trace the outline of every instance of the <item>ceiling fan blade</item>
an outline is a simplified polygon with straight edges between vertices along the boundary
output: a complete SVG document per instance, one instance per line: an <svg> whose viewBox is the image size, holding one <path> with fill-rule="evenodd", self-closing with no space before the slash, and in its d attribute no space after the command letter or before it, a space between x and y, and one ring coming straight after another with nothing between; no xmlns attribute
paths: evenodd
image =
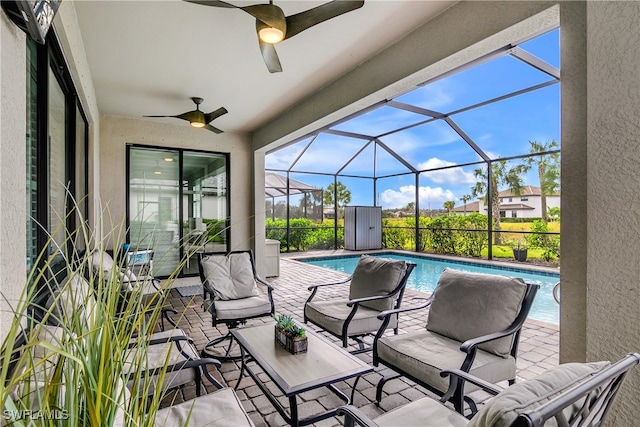
<svg viewBox="0 0 640 427"><path fill-rule="evenodd" d="M220 108L214 111L207 114L205 114L205 123L209 123L215 119L229 112L224 107L220 107Z"/></svg>
<svg viewBox="0 0 640 427"><path fill-rule="evenodd" d="M229 3L219 0L183 0L183 1L196 4L215 7L234 8L238 8L238 7Z"/></svg>
<svg viewBox="0 0 640 427"><path fill-rule="evenodd" d="M197 110L193 110L193 111L186 112L179 115L174 116L174 117L185 120L190 121L196 121L203 116L202 112Z"/></svg>
<svg viewBox="0 0 640 427"><path fill-rule="evenodd" d="M204 128L217 134L223 133L223 131L213 126L208 124Z"/></svg>
<svg viewBox="0 0 640 427"><path fill-rule="evenodd" d="M299 33L317 24L362 7L365 1L355 1L335 0L303 12L286 17L287 25L287 29L285 39L290 38Z"/></svg>
<svg viewBox="0 0 640 427"><path fill-rule="evenodd" d="M279 60L277 53L273 44L266 43L258 38L261 52L265 63L270 73L282 72L282 67Z"/></svg>
<svg viewBox="0 0 640 427"><path fill-rule="evenodd" d="M275 5L271 4L260 4L238 8L240 8L258 20L271 27L280 28L286 33L287 20L282 9Z"/></svg>

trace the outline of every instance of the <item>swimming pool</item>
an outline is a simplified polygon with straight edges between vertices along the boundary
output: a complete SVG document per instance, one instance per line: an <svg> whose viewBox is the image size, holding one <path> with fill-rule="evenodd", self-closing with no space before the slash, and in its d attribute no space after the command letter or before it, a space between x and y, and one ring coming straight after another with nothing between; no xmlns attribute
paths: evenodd
<svg viewBox="0 0 640 427"><path fill-rule="evenodd" d="M416 263L416 267L409 278L407 285L408 289L431 293L435 287L442 271L447 267L465 271L504 275L512 277L522 277L526 282L537 283L540 287L529 314L529 318L557 325L559 324L559 306L553 297L553 287L559 280L559 273L540 272L508 267L482 265L475 263L462 261L446 260L425 256L400 255L393 253L378 253L372 255L401 260L406 260ZM334 270L351 274L354 270L360 255L355 255L344 256L298 259L299 261Z"/></svg>

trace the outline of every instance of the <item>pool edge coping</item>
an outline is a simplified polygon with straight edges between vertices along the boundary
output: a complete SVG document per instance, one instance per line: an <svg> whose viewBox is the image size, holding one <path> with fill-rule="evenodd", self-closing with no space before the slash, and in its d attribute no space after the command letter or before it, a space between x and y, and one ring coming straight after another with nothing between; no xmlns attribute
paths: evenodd
<svg viewBox="0 0 640 427"><path fill-rule="evenodd" d="M514 271L521 270L538 273L542 273L545 275L556 275L560 276L560 267L548 267L532 265L521 265L510 262L492 260L478 259L456 256L414 252L390 249L382 249L378 250L356 251L336 251L324 253L321 251L317 252L289 253L282 258L296 260L320 258L329 258L352 257L367 254L381 254L388 253L412 257L427 258L449 261L456 263L466 263L494 267Z"/></svg>

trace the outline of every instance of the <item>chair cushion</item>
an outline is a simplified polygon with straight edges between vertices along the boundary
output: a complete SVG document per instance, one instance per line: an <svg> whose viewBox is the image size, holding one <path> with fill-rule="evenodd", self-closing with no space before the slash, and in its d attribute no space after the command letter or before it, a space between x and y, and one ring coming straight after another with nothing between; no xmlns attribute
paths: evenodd
<svg viewBox="0 0 640 427"><path fill-rule="evenodd" d="M269 300L261 296L255 296L246 298L231 300L218 300L214 302L215 312L215 320L221 321L230 320L242 319L260 316L261 315L269 315L271 312L271 304Z"/></svg>
<svg viewBox="0 0 640 427"><path fill-rule="evenodd" d="M189 427L232 427L255 426L244 410L242 404L233 389L229 388L225 388L220 390L174 405L161 409L156 413L155 422L155 426L182 426L187 425L187 419Z"/></svg>
<svg viewBox="0 0 640 427"><path fill-rule="evenodd" d="M201 261L202 268L206 279L214 291L214 298L218 300L232 300L251 297L259 295L256 284L250 257L248 252L242 253L232 253L227 256L223 255L212 255L204 257Z"/></svg>
<svg viewBox="0 0 640 427"><path fill-rule="evenodd" d="M406 262L402 260L395 260L384 258L365 255L362 255L357 264L352 276L350 287L349 299L354 299L366 297L385 295L394 290L398 285L405 274L406 266ZM361 305L381 312L393 308L394 298L382 299L384 300L366 302Z"/></svg>
<svg viewBox="0 0 640 427"><path fill-rule="evenodd" d="M345 321L352 309L346 305L349 300L333 300L329 301L313 301L305 305L305 315L309 321L338 336L342 336L342 329ZM382 323L377 317L380 311L360 306L350 324L347 332L348 336L357 336L377 331ZM397 316L392 316L388 328L395 328L397 325Z"/></svg>
<svg viewBox="0 0 640 427"><path fill-rule="evenodd" d="M386 365L396 367L426 384L430 385L443 393L447 391L450 379L439 376L441 371L447 369L459 369L467 354L460 351L460 342L428 331L424 330L398 335L382 337L377 341L376 350L382 362ZM514 379L516 374L516 363L513 357L504 358L482 350L478 350L470 371L471 374L492 383L507 380ZM468 383L465 387L465 394L478 388Z"/></svg>
<svg viewBox="0 0 640 427"><path fill-rule="evenodd" d="M95 308L96 302L94 293L89 284L83 277L75 273L71 273L63 281L48 299L46 303L46 308L51 314L49 321L58 324L70 324L72 318L84 322L90 322L90 316L95 315Z"/></svg>
<svg viewBox="0 0 640 427"><path fill-rule="evenodd" d="M425 397L394 409L374 419L374 422L381 427L412 427L420 425L426 426L449 427L462 427L467 426L468 420L459 413L448 408L438 401L428 397Z"/></svg>
<svg viewBox="0 0 640 427"><path fill-rule="evenodd" d="M461 342L484 335L504 330L512 324L520 311L526 290L526 286L522 279L490 274L472 273L446 268L441 275L435 290L429 313L427 326L428 330ZM479 345L481 349L508 358L513 340L512 336Z"/></svg>
<svg viewBox="0 0 640 427"><path fill-rule="evenodd" d="M22 380L13 385L10 393L12 398L16 400L22 399L26 402L31 402L34 410L38 408L38 404L44 397L46 393L52 393L50 382L60 361L60 353L57 349L64 348L65 343L61 342L68 337L63 328L49 325L38 324L35 339L30 339L26 346L22 347L21 351L31 353L31 357L22 356L23 364L19 364L15 367L21 370ZM67 386L60 384L59 389L62 397ZM63 359L63 366L68 366L69 360ZM51 347L40 345L47 342Z"/></svg>
<svg viewBox="0 0 640 427"><path fill-rule="evenodd" d="M474 416L469 424L470 427L509 427L519 414L525 411L534 409L551 400L570 388L596 374L611 364L607 362L596 362L594 363L569 363L557 366L541 374L534 379L519 383L509 387L486 403L482 409ZM565 412L566 417L572 416Z"/></svg>
<svg viewBox="0 0 640 427"><path fill-rule="evenodd" d="M135 361L141 356L145 356L145 354L138 354L134 346L127 355L125 364L131 367L128 369L125 365L124 372L135 375L135 369L137 365L143 371L174 365L190 360L196 360L200 358L196 349L186 338L185 340L173 341L145 346L141 351L146 352L146 359L141 361ZM196 368L192 369L182 369L172 372L166 372L162 381L162 389L167 390L188 383L196 379ZM154 375L151 380L147 392L150 396L153 393L160 378L160 374ZM134 386L134 379L131 379L127 385L130 389ZM176 336L182 335L181 331L176 331ZM153 334L150 339L155 339ZM141 392L143 384L140 384Z"/></svg>
<svg viewBox="0 0 640 427"><path fill-rule="evenodd" d="M128 267L122 268L116 265L112 257L106 251L97 251L92 254L91 260L94 274L98 274L101 270L106 281L115 268L114 274L118 275L122 283L121 285L123 291L130 291L133 289L133 285L138 279L132 270Z"/></svg>

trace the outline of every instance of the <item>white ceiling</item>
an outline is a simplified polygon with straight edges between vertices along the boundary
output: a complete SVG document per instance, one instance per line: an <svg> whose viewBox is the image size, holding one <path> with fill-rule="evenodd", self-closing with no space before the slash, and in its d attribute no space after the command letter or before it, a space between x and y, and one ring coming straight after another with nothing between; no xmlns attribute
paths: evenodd
<svg viewBox="0 0 640 427"><path fill-rule="evenodd" d="M422 1L366 0L363 7L312 27L276 46L283 69L282 73L269 73L262 59L258 46L254 19L242 10L210 7L174 0L146 0L142 1L78 1L74 2L101 114L138 118L147 115L176 115L195 108L189 97L204 97L201 109L208 113L223 105L230 112L211 123L227 132L252 132L297 102L344 74L452 5L454 1ZM297 13L325 2L276 0L286 15ZM249 5L263 2L230 0L234 5ZM178 119L167 118L158 120L180 123Z"/></svg>

